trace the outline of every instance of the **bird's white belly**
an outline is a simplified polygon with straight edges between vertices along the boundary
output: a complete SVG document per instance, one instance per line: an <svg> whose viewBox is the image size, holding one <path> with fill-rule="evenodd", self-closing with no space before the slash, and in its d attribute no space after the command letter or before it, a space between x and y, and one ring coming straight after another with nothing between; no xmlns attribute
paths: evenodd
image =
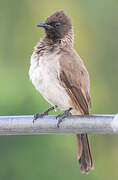
<svg viewBox="0 0 118 180"><path fill-rule="evenodd" d="M67 110L70 106L70 99L66 91L60 83L59 79L58 78L58 72L60 67L59 66L58 59L50 59L52 58L51 56L41 57L39 60L39 65L34 65L35 61L34 63L32 59L31 62L31 64L29 74L33 84L38 91L40 91L40 92L43 96L49 103L53 105L57 105L61 110ZM48 60L46 59L47 57L48 59Z"/></svg>

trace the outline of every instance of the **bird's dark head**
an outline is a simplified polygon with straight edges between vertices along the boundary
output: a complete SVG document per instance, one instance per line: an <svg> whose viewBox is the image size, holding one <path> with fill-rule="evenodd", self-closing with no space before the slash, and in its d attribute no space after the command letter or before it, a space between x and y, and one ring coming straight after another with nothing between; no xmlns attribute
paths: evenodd
<svg viewBox="0 0 118 180"><path fill-rule="evenodd" d="M70 30L71 32L72 28L72 24L71 19L63 12L65 11L58 11L56 12L47 18L47 19L44 23L40 23L36 25L39 27L43 27L44 28L46 33L46 37L54 41L56 41L56 40L64 38L64 36L68 34Z"/></svg>

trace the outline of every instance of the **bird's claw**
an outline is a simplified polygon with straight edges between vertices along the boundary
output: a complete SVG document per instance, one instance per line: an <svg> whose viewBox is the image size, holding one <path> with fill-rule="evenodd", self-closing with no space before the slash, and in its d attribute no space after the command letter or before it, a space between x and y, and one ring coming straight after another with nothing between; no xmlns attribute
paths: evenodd
<svg viewBox="0 0 118 180"><path fill-rule="evenodd" d="M43 113L38 113L34 114L33 124L38 118L41 118L46 115L47 115L49 114L45 112Z"/></svg>
<svg viewBox="0 0 118 180"><path fill-rule="evenodd" d="M46 115L48 115L49 112L57 108L57 105L53 106L42 113L38 113L34 114L33 124L38 118L41 118Z"/></svg>
<svg viewBox="0 0 118 180"><path fill-rule="evenodd" d="M65 113L57 115L56 118L57 119L58 119L57 125L58 129L60 124L63 120L63 119L71 115L70 110L71 112L72 108L70 108L67 110L63 112Z"/></svg>

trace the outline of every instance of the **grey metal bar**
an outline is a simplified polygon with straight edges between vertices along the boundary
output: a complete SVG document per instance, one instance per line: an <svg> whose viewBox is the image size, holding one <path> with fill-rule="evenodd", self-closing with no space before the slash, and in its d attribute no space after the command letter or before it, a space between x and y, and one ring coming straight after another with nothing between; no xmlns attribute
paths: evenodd
<svg viewBox="0 0 118 180"><path fill-rule="evenodd" d="M29 116L0 116L0 135L23 135L28 134L26 135L39 134L77 134L81 133L104 134L117 134L118 132L118 114L114 115L114 114L103 115L99 114L101 115L78 116L72 116L64 119L59 128L57 126L58 118L57 120L55 115L50 115L40 118L33 123L33 116L27 115Z"/></svg>

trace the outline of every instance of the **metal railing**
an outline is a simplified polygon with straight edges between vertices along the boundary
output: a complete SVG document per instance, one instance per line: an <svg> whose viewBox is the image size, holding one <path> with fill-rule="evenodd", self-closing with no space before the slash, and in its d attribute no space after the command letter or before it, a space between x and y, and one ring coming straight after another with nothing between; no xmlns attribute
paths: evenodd
<svg viewBox="0 0 118 180"><path fill-rule="evenodd" d="M117 134L118 132L118 114L114 115L115 114L108 114L102 115L104 114L99 114L99 115L79 116L71 116L67 118L64 119L60 124L59 129L57 126L58 120L55 115L50 115L37 119L33 124L33 116L28 115L22 116L0 116L0 135L23 135L28 134L26 135L39 134L77 134L81 133L107 134Z"/></svg>

